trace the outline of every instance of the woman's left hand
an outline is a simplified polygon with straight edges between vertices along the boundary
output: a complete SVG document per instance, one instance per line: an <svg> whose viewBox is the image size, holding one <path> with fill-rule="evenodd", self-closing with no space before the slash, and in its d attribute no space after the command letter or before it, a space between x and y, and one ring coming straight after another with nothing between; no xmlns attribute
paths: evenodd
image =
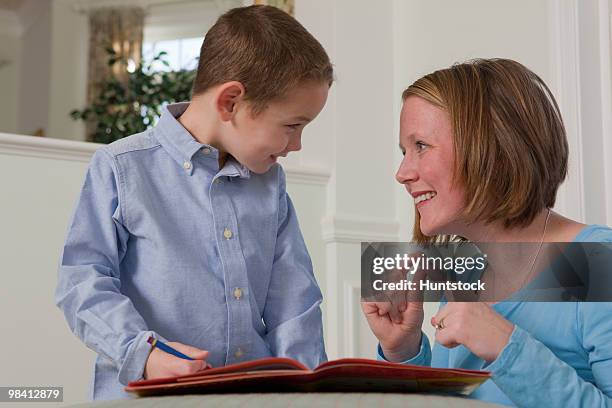
<svg viewBox="0 0 612 408"><path fill-rule="evenodd" d="M514 328L513 324L494 311L488 304L480 302L448 302L431 320L431 324L437 328L435 338L437 342L448 348L453 348L459 345L463 345L480 358L490 363L495 360L508 342Z"/></svg>

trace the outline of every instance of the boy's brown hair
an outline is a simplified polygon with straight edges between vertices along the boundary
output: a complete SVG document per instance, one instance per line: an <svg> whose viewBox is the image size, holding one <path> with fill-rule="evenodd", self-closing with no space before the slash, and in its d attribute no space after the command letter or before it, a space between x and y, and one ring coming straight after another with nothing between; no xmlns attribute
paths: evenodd
<svg viewBox="0 0 612 408"><path fill-rule="evenodd" d="M331 84L333 80L333 70L329 57L319 42L295 19L283 11L271 6L255 5L253 6L232 9L222 15L207 33L201 48L198 68L192 91L193 96L200 94L212 87L230 81L239 81L246 88L245 100L249 101L253 115L264 110L268 102L286 95L290 88L301 83L310 81Z"/></svg>
<svg viewBox="0 0 612 408"><path fill-rule="evenodd" d="M418 96L443 109L449 114L453 132L454 158L454 181L463 186L466 199L464 215L470 222L483 220L488 223L501 220L506 228L521 227L529 225L543 208L550 208L554 206L557 190L567 175L568 145L565 129L558 106L551 92L541 78L520 63L506 59L479 59L434 72L419 79L403 92L403 100L410 96ZM420 229L420 217L415 208L415 221L412 238L418 242L448 241L454 237L448 236L426 237Z"/></svg>

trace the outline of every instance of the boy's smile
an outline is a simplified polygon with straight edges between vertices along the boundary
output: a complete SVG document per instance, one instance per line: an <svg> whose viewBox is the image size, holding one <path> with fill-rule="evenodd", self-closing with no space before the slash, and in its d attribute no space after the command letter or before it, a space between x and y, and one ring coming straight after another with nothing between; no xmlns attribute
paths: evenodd
<svg viewBox="0 0 612 408"><path fill-rule="evenodd" d="M305 126L316 118L325 105L329 90L329 84L322 82L303 82L289 91L287 95L273 100L258 114L253 116L250 101L244 98L245 89L239 82L233 81L218 86L192 100L191 104L178 120L198 142L211 145L220 151L220 165L222 166L228 154L232 155L235 159L254 173L265 173L277 162L279 157L285 157L291 152L300 150L302 132Z"/></svg>
<svg viewBox="0 0 612 408"><path fill-rule="evenodd" d="M326 83L305 83L292 90L286 97L270 102L264 111L253 117L248 102L237 107L237 111L232 121L231 134L224 137L223 144L227 152L252 171L256 173L265 173L281 157L285 157L291 152L300 150L302 133L305 126L316 117L323 108L326 103L329 87Z"/></svg>

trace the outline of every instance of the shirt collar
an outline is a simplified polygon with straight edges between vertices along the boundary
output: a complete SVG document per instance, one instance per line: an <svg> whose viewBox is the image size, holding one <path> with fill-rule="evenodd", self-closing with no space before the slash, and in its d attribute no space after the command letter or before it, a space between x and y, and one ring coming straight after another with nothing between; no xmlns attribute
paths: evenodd
<svg viewBox="0 0 612 408"><path fill-rule="evenodd" d="M224 176L233 177L237 176L241 178L250 178L250 170L243 165L238 162L233 156L229 155L224 166L214 178Z"/></svg>
<svg viewBox="0 0 612 408"><path fill-rule="evenodd" d="M190 176L193 172L193 156L204 147L210 149L209 158L218 161L219 151L212 146L199 143L181 124L176 118L183 114L189 105L189 101L167 105L162 108L162 114L156 127L159 142L162 146L170 155L183 169ZM242 178L250 178L250 171L231 156L229 156L223 168L219 171L218 176L238 176Z"/></svg>

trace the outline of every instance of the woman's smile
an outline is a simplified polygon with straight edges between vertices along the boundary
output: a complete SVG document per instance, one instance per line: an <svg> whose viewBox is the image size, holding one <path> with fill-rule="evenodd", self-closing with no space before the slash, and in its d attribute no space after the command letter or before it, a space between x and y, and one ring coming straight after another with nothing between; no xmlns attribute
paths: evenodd
<svg viewBox="0 0 612 408"><path fill-rule="evenodd" d="M435 191L422 191L420 192L416 192L412 194L414 198L414 202L417 207L418 208L426 204L434 198L437 194Z"/></svg>

